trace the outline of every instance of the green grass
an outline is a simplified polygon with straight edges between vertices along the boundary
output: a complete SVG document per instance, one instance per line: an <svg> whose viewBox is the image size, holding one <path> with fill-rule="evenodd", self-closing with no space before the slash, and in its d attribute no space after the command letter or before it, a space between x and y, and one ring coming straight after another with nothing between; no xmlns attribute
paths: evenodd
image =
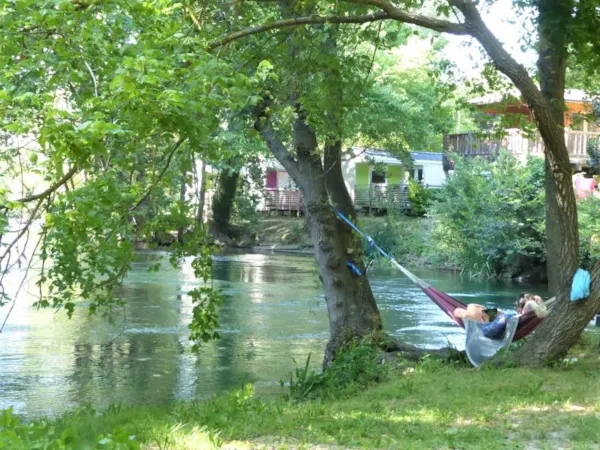
<svg viewBox="0 0 600 450"><path fill-rule="evenodd" d="M316 400L296 403L278 399L258 398L249 387L205 402L194 402L161 408L115 407L102 414L84 409L53 422L38 421L25 426L17 434L36 433L61 439L68 443L63 447L34 447L29 444L3 445L3 438L19 425L8 426L0 420L0 448L68 448L79 449L98 448L111 449L124 448L162 449L237 448L313 448L492 449L597 448L600 441L600 354L596 348L597 334L588 343L573 350L569 358L577 358L577 362L561 362L553 368L537 369L515 368L486 368L478 370L462 366L449 366L429 358L414 366L404 362L388 381L366 390L357 390L338 399Z"/></svg>

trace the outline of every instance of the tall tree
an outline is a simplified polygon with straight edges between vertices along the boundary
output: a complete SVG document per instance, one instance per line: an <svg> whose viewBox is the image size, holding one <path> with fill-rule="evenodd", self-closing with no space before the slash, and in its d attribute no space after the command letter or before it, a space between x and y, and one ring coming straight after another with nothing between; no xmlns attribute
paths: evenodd
<svg viewBox="0 0 600 450"><path fill-rule="evenodd" d="M519 90L524 100L534 114L535 122L546 146L546 224L548 272L551 292L558 297L557 305L532 338L519 350L518 359L525 364L539 364L558 357L574 344L586 325L600 308L600 262L593 269L593 289L588 301L576 303L569 302L570 283L579 263L579 240L575 197L571 179L572 171L564 138L564 96L567 61L570 53L594 73L597 69L600 40L596 31L600 23L600 17L594 0L536 0L526 4L534 9L538 35L538 85L532 75L510 55L482 19L478 3L467 0L436 1L436 17L423 14L419 4L390 0L347 0L339 3L322 6L326 13L289 17L236 32L220 39L215 45L220 45L241 37L270 30L309 24L336 23L364 23L381 20L391 20L426 28L439 32L474 37L483 48L497 69L505 75ZM451 15L457 20L448 20Z"/></svg>
<svg viewBox="0 0 600 450"><path fill-rule="evenodd" d="M381 317L367 277L357 276L345 265L350 260L364 270L360 239L336 215L331 205L355 221L356 211L344 181L342 163L346 145L359 144L369 146L382 144L402 157L407 157L408 144L427 148L428 131L438 132L450 125L450 115L443 105L444 94L430 80L391 70L390 56L386 52L390 47L406 43L409 33L406 27L390 24L384 27L367 27L358 31L346 26L328 25L285 31L264 45L254 39L224 53L254 64L257 79L264 80L257 88L257 104L253 110L254 126L273 155L284 167L303 193L308 223L328 311L330 338L325 354L325 366L333 360L338 350L352 341L370 338L379 343L383 342ZM299 14L314 14L323 10L317 5L309 2L280 1L262 5L252 5L246 24L258 17L280 17L284 20ZM240 17L241 5L232 3L229 16ZM402 88L413 95L391 92L390 85ZM426 69L416 70L412 72L422 75ZM417 92L429 93L417 99ZM439 110L436 115L430 113L436 106Z"/></svg>

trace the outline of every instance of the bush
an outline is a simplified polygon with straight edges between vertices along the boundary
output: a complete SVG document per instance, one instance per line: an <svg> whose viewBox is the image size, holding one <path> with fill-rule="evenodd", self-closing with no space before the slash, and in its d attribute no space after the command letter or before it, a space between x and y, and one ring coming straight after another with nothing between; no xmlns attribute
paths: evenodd
<svg viewBox="0 0 600 450"><path fill-rule="evenodd" d="M460 266L472 272L494 276L519 274L527 267L545 264L544 162L540 159L531 159L525 167L509 153L501 153L498 159L492 162L477 158L473 159L457 158L455 171L439 194L440 200L433 205L432 212L439 224L434 235L434 241L454 247L458 253Z"/></svg>
<svg viewBox="0 0 600 450"><path fill-rule="evenodd" d="M600 174L600 139L596 138L593 138L588 140L587 146L587 150L589 158L589 163L593 173Z"/></svg>
<svg viewBox="0 0 600 450"><path fill-rule="evenodd" d="M353 345L338 353L335 360L325 372L321 373L309 369L311 355L309 355L306 362L300 367L296 362L295 375L290 373L289 392L284 395L288 400L297 401L319 398L336 398L360 391L387 379L390 373L390 367L378 361L378 352L374 347L367 345ZM279 383L283 389L285 385L283 380Z"/></svg>
<svg viewBox="0 0 600 450"><path fill-rule="evenodd" d="M382 249L396 258L402 260L419 257L423 254L425 247L426 230L423 229L423 222L419 219L410 219L400 215L389 214L385 219L373 220L367 222L363 225L363 230L374 239L374 240ZM364 253L368 255L371 250L364 240Z"/></svg>
<svg viewBox="0 0 600 450"><path fill-rule="evenodd" d="M414 216L424 216L427 212L430 202L430 195L428 190L421 184L417 182L413 179L414 180L410 180L408 187L408 199L410 203L410 214Z"/></svg>

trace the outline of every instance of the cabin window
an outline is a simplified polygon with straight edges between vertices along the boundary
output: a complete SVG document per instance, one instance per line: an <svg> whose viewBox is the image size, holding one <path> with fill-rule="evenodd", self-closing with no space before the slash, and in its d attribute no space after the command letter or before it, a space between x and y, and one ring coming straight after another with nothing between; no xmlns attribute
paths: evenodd
<svg viewBox="0 0 600 450"><path fill-rule="evenodd" d="M384 173L378 172L374 170L371 175L371 183L374 184L385 184L386 182L386 177Z"/></svg>
<svg viewBox="0 0 600 450"><path fill-rule="evenodd" d="M413 179L419 182L422 182L424 177L424 170L422 167L418 167L416 168L415 168L409 172L409 177L411 180Z"/></svg>

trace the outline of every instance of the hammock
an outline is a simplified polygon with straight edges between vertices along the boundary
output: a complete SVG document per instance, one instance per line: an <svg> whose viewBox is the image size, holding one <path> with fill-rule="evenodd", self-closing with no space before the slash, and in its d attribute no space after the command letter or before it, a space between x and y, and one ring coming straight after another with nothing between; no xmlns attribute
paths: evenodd
<svg viewBox="0 0 600 450"><path fill-rule="evenodd" d="M467 308L467 305L447 294L437 289L418 277L400 264L390 255L377 245L372 238L363 232L339 211L334 208L336 215L367 241L371 247L375 249L413 282L420 287L422 291L460 327L465 328L465 325L462 320L454 316L454 312L456 308ZM516 341L522 339L536 329L543 319L536 316L533 310L519 316L518 324L511 340ZM550 307L551 300L544 303Z"/></svg>

